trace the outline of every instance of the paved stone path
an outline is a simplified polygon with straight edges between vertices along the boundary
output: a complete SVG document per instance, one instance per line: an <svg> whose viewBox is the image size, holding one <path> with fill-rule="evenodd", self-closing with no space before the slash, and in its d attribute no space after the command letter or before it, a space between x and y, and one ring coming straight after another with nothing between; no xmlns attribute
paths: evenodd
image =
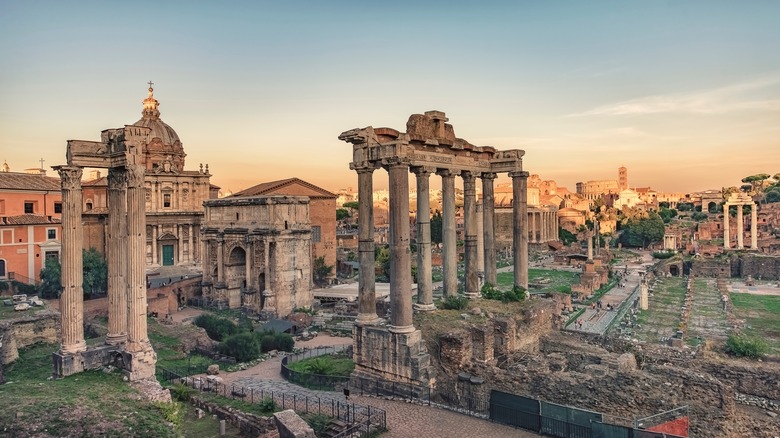
<svg viewBox="0 0 780 438"><path fill-rule="evenodd" d="M493 438L516 437L521 438L542 436L531 432L438 408L365 396L351 396L348 402L342 393L310 390L287 382L281 375L281 356L264 361L248 370L229 373L220 373L224 383L230 385L240 385L255 391L254 396L259 398L258 391L286 392L285 398L288 394L294 394L302 400L304 396L320 398L322 403L330 403L331 400L377 407L386 411L388 431L381 437L394 438L423 437L428 438L443 438L476 437ZM296 347L305 347L312 348L325 345L338 345L350 342L350 338L321 335L311 340L296 343Z"/></svg>

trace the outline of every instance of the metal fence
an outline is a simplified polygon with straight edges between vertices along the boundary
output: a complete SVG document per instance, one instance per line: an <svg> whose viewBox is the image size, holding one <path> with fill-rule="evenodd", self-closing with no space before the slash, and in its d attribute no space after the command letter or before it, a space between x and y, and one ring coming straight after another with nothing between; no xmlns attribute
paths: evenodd
<svg viewBox="0 0 780 438"><path fill-rule="evenodd" d="M322 414L345 423L349 426L336 436L367 437L378 431L386 429L386 412L380 408L352 403L347 403L331 399L274 391L257 390L233 384L223 384L205 379L187 377L160 367L158 374L159 379L164 383L173 384L182 384L199 391L213 393L234 400L239 400L253 404L267 403L269 399L273 401L275 406L282 410L291 409L300 414Z"/></svg>
<svg viewBox="0 0 780 438"><path fill-rule="evenodd" d="M604 415L600 413L578 408L551 403L532 398L502 392L493 390L490 397L490 420L526 429L548 436L563 438L682 438L682 436L660 431L654 431L615 424L606 423ZM687 426L687 407L683 407L673 411L682 413L679 409L684 409L685 415L669 415L663 418L684 418Z"/></svg>
<svg viewBox="0 0 780 438"><path fill-rule="evenodd" d="M281 373L284 378L291 382L307 388L319 390L334 391L338 391L349 387L350 377L326 375L297 371L288 367L292 364L299 361L326 355L351 352L352 344L341 344L343 345L325 346L304 350L303 352L286 356L282 359L281 366Z"/></svg>

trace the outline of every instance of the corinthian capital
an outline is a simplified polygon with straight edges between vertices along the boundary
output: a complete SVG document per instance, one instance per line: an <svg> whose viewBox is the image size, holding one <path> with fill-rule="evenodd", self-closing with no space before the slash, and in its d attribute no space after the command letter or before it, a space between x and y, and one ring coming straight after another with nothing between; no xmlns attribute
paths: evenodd
<svg viewBox="0 0 780 438"><path fill-rule="evenodd" d="M64 166L60 166L55 168L59 174L61 178L61 188L64 190L77 190L81 189L81 178L83 173L83 169L79 167Z"/></svg>
<svg viewBox="0 0 780 438"><path fill-rule="evenodd" d="M128 176L126 170L121 168L110 168L108 174L108 183L109 189L114 188L122 188L126 186L128 181Z"/></svg>
<svg viewBox="0 0 780 438"><path fill-rule="evenodd" d="M143 187L144 183L145 170L143 165L133 164L135 165L129 165L126 167L127 183L128 187L138 188L139 187Z"/></svg>

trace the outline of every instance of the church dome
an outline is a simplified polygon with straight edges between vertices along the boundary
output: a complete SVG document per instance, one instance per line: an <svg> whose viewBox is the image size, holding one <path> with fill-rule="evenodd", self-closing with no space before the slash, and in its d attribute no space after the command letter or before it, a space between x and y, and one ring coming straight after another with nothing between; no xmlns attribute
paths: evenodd
<svg viewBox="0 0 780 438"><path fill-rule="evenodd" d="M143 102L142 118L133 125L150 128L149 141L143 151L143 155L147 172L160 173L177 173L183 170L185 154L180 140L174 129L160 119L159 102L153 97L153 83L149 82L148 96Z"/></svg>

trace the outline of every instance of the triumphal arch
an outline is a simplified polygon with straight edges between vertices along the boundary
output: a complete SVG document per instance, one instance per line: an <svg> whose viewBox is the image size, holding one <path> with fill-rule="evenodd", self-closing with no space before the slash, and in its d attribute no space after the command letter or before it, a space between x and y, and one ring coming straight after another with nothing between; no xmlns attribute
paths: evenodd
<svg viewBox="0 0 780 438"><path fill-rule="evenodd" d="M62 319L62 340L60 350L53 354L54 376L66 376L108 364L113 364L123 369L129 380L152 379L155 373L156 355L147 336L145 262L146 231L143 147L149 142L151 129L147 127L129 125L122 128L103 130L100 141L69 140L67 146L67 164L53 167L61 176L62 198L62 293L60 299ZM105 346L86 347L83 324L82 258L82 194L81 179L84 167L108 169L108 294L108 332Z"/></svg>
<svg viewBox="0 0 780 438"><path fill-rule="evenodd" d="M464 190L465 296L479 298L479 270L484 272L486 282L496 285L496 264L494 210L494 181L498 173L508 173L513 182L513 244L515 285L528 289L527 174L522 167L523 150L500 151L488 146L476 146L456 136L444 113L438 110L410 116L404 133L391 128L358 128L342 133L338 138L353 145L353 159L349 167L358 173L359 199L359 312L354 331L355 376L432 384L433 380L427 351L420 332L413 325L412 310L429 311L434 309L432 294L429 186L430 176L436 174L442 178L443 266L445 296L458 294L455 214L455 177L462 177ZM389 176L390 268L390 318L388 327L376 313L375 296L373 201L373 172L380 168L387 170ZM417 303L412 304L408 175L410 171L416 175L417 195L417 256L418 268ZM478 234L476 183L478 178L482 181L484 270L478 266Z"/></svg>

